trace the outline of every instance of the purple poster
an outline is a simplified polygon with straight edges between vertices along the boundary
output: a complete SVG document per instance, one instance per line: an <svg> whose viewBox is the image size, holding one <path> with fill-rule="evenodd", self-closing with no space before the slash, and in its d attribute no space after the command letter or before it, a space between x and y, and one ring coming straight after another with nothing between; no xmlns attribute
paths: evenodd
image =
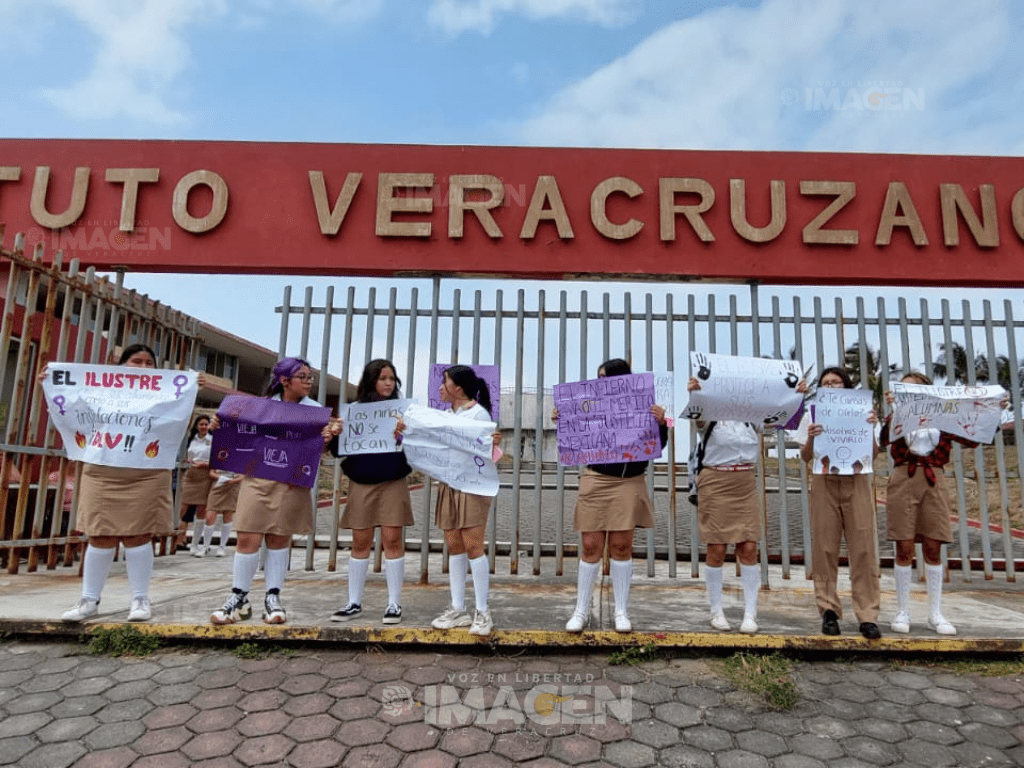
<svg viewBox="0 0 1024 768"><path fill-rule="evenodd" d="M470 365L477 376L486 382L489 392L492 405L490 414L492 420L499 424L500 406L499 400L500 390L500 377L498 365ZM455 364L451 363L435 363L431 368L428 384L428 405L433 408L441 410L449 410L449 405L441 400L439 391L443 378L443 371Z"/></svg>
<svg viewBox="0 0 1024 768"><path fill-rule="evenodd" d="M214 431L210 466L215 469L222 469L254 477L273 480L310 489L314 483L324 445L322 429L330 420L330 409L249 396L226 396L221 404L217 414L221 427Z"/></svg>
<svg viewBox="0 0 1024 768"><path fill-rule="evenodd" d="M654 376L649 372L554 385L554 404L558 410L557 435L560 464L568 466L601 463L613 463L654 460L662 453L658 423L649 408L656 403Z"/></svg>

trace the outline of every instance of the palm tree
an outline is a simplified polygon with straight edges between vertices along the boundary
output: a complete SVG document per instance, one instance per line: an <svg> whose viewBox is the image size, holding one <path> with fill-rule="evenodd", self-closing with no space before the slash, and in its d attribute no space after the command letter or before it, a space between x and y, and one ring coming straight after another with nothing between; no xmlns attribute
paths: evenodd
<svg viewBox="0 0 1024 768"><path fill-rule="evenodd" d="M866 343L862 346L867 367L867 374L866 379L862 369L861 358L862 342L858 340L849 345L844 352L843 366L849 371L854 386L862 385L872 391L874 406L877 413L882 414L883 392L883 381L881 359L880 353L872 349L870 345ZM888 373L890 378L900 369L896 364L890 364Z"/></svg>

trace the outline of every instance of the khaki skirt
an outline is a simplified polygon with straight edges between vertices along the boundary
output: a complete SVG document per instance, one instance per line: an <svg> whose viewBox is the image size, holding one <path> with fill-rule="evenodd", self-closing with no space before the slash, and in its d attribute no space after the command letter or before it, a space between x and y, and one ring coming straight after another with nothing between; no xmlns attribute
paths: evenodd
<svg viewBox="0 0 1024 768"><path fill-rule="evenodd" d="M228 482L219 485L215 484L210 490L207 501L207 511L214 514L231 515L236 511L241 482Z"/></svg>
<svg viewBox="0 0 1024 768"><path fill-rule="evenodd" d="M951 507L943 467L934 467L936 485L929 485L923 466L918 466L913 477L909 477L907 465L894 467L887 486L887 527L888 539L896 541L921 541L925 538L948 543L953 541L951 518Z"/></svg>
<svg viewBox="0 0 1024 768"><path fill-rule="evenodd" d="M698 478L699 491L697 512L701 541L705 544L731 544L748 541L759 541L762 534L761 516L756 493L756 473L752 470L722 471L705 466Z"/></svg>
<svg viewBox="0 0 1024 768"><path fill-rule="evenodd" d="M192 466L187 469L183 478L182 505L207 505L207 499L213 480L210 476L209 467L198 467Z"/></svg>
<svg viewBox="0 0 1024 768"><path fill-rule="evenodd" d="M623 478L604 475L587 468L580 477L578 494L574 515L574 530L582 532L631 530L635 528L650 528L654 527L653 508L647 489L645 475Z"/></svg>
<svg viewBox="0 0 1024 768"><path fill-rule="evenodd" d="M311 533L313 521L311 490L268 479L248 477L241 481L234 521L236 532L281 535L298 535Z"/></svg>
<svg viewBox="0 0 1024 768"><path fill-rule="evenodd" d="M367 529L379 526L399 527L412 525L414 521L407 479L401 478L376 484L362 484L349 480L347 502L340 523L340 528L353 529Z"/></svg>
<svg viewBox="0 0 1024 768"><path fill-rule="evenodd" d="M89 536L128 536L169 534L173 531L172 512L171 470L153 470L113 467L86 464L82 468L79 495L77 527Z"/></svg>
<svg viewBox="0 0 1024 768"><path fill-rule="evenodd" d="M450 530L485 526L488 518L492 497L473 494L455 490L443 483L439 483L437 502L435 512L435 524L442 530Z"/></svg>

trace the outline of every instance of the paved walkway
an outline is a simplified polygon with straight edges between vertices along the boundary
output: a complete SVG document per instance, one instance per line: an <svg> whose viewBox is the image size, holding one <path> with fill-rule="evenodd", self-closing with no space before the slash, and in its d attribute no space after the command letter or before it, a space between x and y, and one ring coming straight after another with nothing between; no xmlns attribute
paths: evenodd
<svg viewBox="0 0 1024 768"><path fill-rule="evenodd" d="M80 643L39 640L13 640L0 645L0 764L31 768L149 768L263 766L306 768L430 768L528 766L534 768L680 766L732 768L813 768L817 766L1018 766L1024 764L1024 678L1020 675L987 677L877 660L797 661L792 668L799 700L791 710L770 708L759 696L734 687L723 674L720 661L670 656L635 665L612 665L606 652L534 653L493 648L475 652L387 647L278 649L264 659L246 660L224 647L191 645L167 648L145 658L91 656Z"/></svg>

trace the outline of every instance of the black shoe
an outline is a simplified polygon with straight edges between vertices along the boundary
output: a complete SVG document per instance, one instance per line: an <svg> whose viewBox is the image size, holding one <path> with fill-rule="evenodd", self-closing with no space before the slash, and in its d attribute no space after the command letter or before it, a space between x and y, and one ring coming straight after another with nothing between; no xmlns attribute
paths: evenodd
<svg viewBox="0 0 1024 768"><path fill-rule="evenodd" d="M822 633L831 636L839 636L841 632L837 613L831 610L826 610L822 616Z"/></svg>
<svg viewBox="0 0 1024 768"><path fill-rule="evenodd" d="M863 637L870 640L876 640L881 638L881 633L879 628L875 622L861 622L859 629Z"/></svg>
<svg viewBox="0 0 1024 768"><path fill-rule="evenodd" d="M402 610L400 606L389 604L383 617L382 622L384 624L397 624L401 622Z"/></svg>
<svg viewBox="0 0 1024 768"><path fill-rule="evenodd" d="M362 609L360 604L350 603L343 608L333 613L331 617L331 621L340 622L349 620L361 614Z"/></svg>

